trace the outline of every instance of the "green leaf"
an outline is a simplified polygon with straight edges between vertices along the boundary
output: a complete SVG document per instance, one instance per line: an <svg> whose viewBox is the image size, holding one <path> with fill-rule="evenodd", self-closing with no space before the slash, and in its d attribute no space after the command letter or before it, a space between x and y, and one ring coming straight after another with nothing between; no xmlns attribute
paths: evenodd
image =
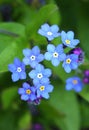
<svg viewBox="0 0 89 130"><path fill-rule="evenodd" d="M54 119L55 123L63 130L79 130L80 126L80 119L79 108L75 93L71 91L69 92L64 89L63 85L60 84L60 82L55 81L55 85L54 83L55 88L53 92L49 101L49 105L51 105L56 111L60 113L61 112L64 116L60 118Z"/></svg>
<svg viewBox="0 0 89 130"><path fill-rule="evenodd" d="M9 88L8 88L4 90L3 91L1 95L2 103L4 109L5 109L9 108L12 104L14 100L17 96L17 89L18 91L17 87L11 87Z"/></svg>
<svg viewBox="0 0 89 130"><path fill-rule="evenodd" d="M27 112L24 114L23 115L20 119L18 123L19 128L21 129L25 129L29 128L29 127L31 123L31 116L29 112Z"/></svg>
<svg viewBox="0 0 89 130"><path fill-rule="evenodd" d="M84 85L84 86L83 90L79 93L80 95L81 96L86 100L89 102L89 85Z"/></svg>
<svg viewBox="0 0 89 130"><path fill-rule="evenodd" d="M27 44L26 44L27 42L25 34L25 27L22 25L15 23L1 23L0 26L0 30L4 30L4 32L6 31L6 33L2 33L0 33L0 72L4 72L8 70L8 64L12 63L15 57L22 58L22 51L26 46L27 48ZM9 36L8 34L9 31ZM17 35L19 36L16 36Z"/></svg>

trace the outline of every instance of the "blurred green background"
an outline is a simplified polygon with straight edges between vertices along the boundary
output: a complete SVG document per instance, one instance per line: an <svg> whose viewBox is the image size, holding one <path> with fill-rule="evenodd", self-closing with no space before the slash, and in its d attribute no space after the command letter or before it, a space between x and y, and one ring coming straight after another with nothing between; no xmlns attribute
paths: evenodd
<svg viewBox="0 0 89 130"><path fill-rule="evenodd" d="M14 83L11 80L11 73L9 73L7 68L8 64L13 62L14 57L22 58L22 49L28 47L32 47L33 45L37 45L44 50L46 48L47 42L44 38L38 35L37 32L41 25L47 22L51 24L57 24L60 28L61 32L63 30L67 31L72 30L75 32L75 37L81 40L79 45L83 50L85 54L85 60L83 65L81 65L79 69L83 72L84 69L89 69L89 0L14 0L16 1L10 0L0 0L0 130L89 130L89 85L86 85L82 92L78 94L73 91L67 92L65 89L65 81L68 77L72 76L77 72L71 72L70 74L66 74L61 68L61 66L55 68L50 64L48 62L44 62L45 65L53 70L53 76L51 80L54 86L54 90L50 96L50 100L42 100L40 105L33 105L20 100L20 97L17 92L18 88L22 85L22 81ZM60 39L56 39L52 41L56 45L60 43ZM2 32L6 29L6 33ZM11 34L7 32L13 32ZM82 77L81 73L79 77Z"/></svg>

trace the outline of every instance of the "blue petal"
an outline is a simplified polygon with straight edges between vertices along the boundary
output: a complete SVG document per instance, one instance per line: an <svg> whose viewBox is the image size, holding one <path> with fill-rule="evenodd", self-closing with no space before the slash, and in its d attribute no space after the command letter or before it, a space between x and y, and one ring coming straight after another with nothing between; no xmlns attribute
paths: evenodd
<svg viewBox="0 0 89 130"><path fill-rule="evenodd" d="M34 94L31 94L29 98L31 101L34 101L36 98L35 92Z"/></svg>
<svg viewBox="0 0 89 130"><path fill-rule="evenodd" d="M73 89L73 85L71 83L67 83L69 84L66 84L66 90L72 90Z"/></svg>
<svg viewBox="0 0 89 130"><path fill-rule="evenodd" d="M23 88L28 89L30 89L30 85L28 83L24 82L23 84Z"/></svg>
<svg viewBox="0 0 89 130"><path fill-rule="evenodd" d="M29 96L24 94L25 95L21 95L21 100L27 101L28 99L29 101Z"/></svg>
<svg viewBox="0 0 89 130"><path fill-rule="evenodd" d="M43 72L44 76L49 77L50 77L52 73L51 69L45 69Z"/></svg>
<svg viewBox="0 0 89 130"><path fill-rule="evenodd" d="M13 82L15 82L19 80L19 74L18 73L14 73L13 72L12 77Z"/></svg>
<svg viewBox="0 0 89 130"><path fill-rule="evenodd" d="M74 46L78 45L80 41L78 39L74 39L73 41L72 39L72 42Z"/></svg>
<svg viewBox="0 0 89 130"><path fill-rule="evenodd" d="M25 65L29 65L29 59L31 58L26 57L22 59L24 60L23 61Z"/></svg>
<svg viewBox="0 0 89 130"><path fill-rule="evenodd" d="M65 71L68 73L72 72L71 71L70 65L66 64L61 65L63 66Z"/></svg>
<svg viewBox="0 0 89 130"><path fill-rule="evenodd" d="M36 71L38 72L42 72L44 70L44 66L40 64L39 63L36 67Z"/></svg>
<svg viewBox="0 0 89 130"><path fill-rule="evenodd" d="M49 83L49 78L43 77L40 81L41 84L45 84Z"/></svg>
<svg viewBox="0 0 89 130"><path fill-rule="evenodd" d="M56 33L55 32L54 37L58 37L62 34L59 33Z"/></svg>
<svg viewBox="0 0 89 130"><path fill-rule="evenodd" d="M28 73L29 77L31 77L33 80L35 78L37 74L35 70L32 70L32 71Z"/></svg>
<svg viewBox="0 0 89 130"><path fill-rule="evenodd" d="M74 69L74 70L78 68L78 63L74 62L71 63L71 68Z"/></svg>
<svg viewBox="0 0 89 130"><path fill-rule="evenodd" d="M62 53L64 54L60 54L59 57L60 62L61 61L64 61L66 57L66 54Z"/></svg>
<svg viewBox="0 0 89 130"><path fill-rule="evenodd" d="M45 92L41 94L43 98L48 99L49 98L49 94L46 92Z"/></svg>
<svg viewBox="0 0 89 130"><path fill-rule="evenodd" d="M60 64L60 60L57 59L59 58L52 58L52 63L54 66L58 66Z"/></svg>
<svg viewBox="0 0 89 130"><path fill-rule="evenodd" d="M16 66L20 66L21 65L21 61L17 58L14 59L14 63Z"/></svg>
<svg viewBox="0 0 89 130"><path fill-rule="evenodd" d="M40 35L45 36L46 36L46 34L43 30L39 29L38 32Z"/></svg>
<svg viewBox="0 0 89 130"><path fill-rule="evenodd" d="M38 85L40 81L38 80L40 79L37 78L33 79L33 81L34 85Z"/></svg>
<svg viewBox="0 0 89 130"><path fill-rule="evenodd" d="M18 91L19 94L25 94L25 92L24 88L19 88Z"/></svg>
<svg viewBox="0 0 89 130"><path fill-rule="evenodd" d="M63 46L64 45L60 44L56 47L56 51L60 54L63 53Z"/></svg>
<svg viewBox="0 0 89 130"><path fill-rule="evenodd" d="M59 27L57 25L53 25L50 27L51 31L55 33L59 31Z"/></svg>
<svg viewBox="0 0 89 130"><path fill-rule="evenodd" d="M38 64L36 61L32 61L30 64L32 68L35 68Z"/></svg>
<svg viewBox="0 0 89 130"><path fill-rule="evenodd" d="M52 53L48 52L47 51L44 55L45 59L49 61L50 61L52 57Z"/></svg>
<svg viewBox="0 0 89 130"><path fill-rule="evenodd" d="M40 50L38 46L36 46L32 48L32 52L34 56L35 54L35 56L39 54L40 52Z"/></svg>
<svg viewBox="0 0 89 130"><path fill-rule="evenodd" d="M25 55L27 57L31 55L31 50L27 48L23 50L24 57Z"/></svg>
<svg viewBox="0 0 89 130"><path fill-rule="evenodd" d="M37 61L40 62L44 60L44 55L43 54L39 54L37 58Z"/></svg>
<svg viewBox="0 0 89 130"><path fill-rule="evenodd" d="M54 87L51 85L47 85L46 88L47 92L52 92Z"/></svg>
<svg viewBox="0 0 89 130"><path fill-rule="evenodd" d="M48 52L54 52L55 50L55 46L51 44L48 44L47 49Z"/></svg>
<svg viewBox="0 0 89 130"><path fill-rule="evenodd" d="M78 84L79 85L77 85L73 88L76 92L80 92L82 90L82 86Z"/></svg>
<svg viewBox="0 0 89 130"><path fill-rule="evenodd" d="M42 30L46 32L50 30L50 26L46 23L42 25L41 28Z"/></svg>
<svg viewBox="0 0 89 130"><path fill-rule="evenodd" d="M10 64L9 63L8 68L10 72L15 72L17 68L14 64Z"/></svg>
<svg viewBox="0 0 89 130"><path fill-rule="evenodd" d="M21 72L20 75L20 79L26 79L26 73L25 72Z"/></svg>
<svg viewBox="0 0 89 130"><path fill-rule="evenodd" d="M67 37L70 41L71 40L74 38L74 32L72 31L68 31L67 33Z"/></svg>
<svg viewBox="0 0 89 130"><path fill-rule="evenodd" d="M51 36L47 35L46 36L48 39L50 41L54 39L54 36L52 34Z"/></svg>
<svg viewBox="0 0 89 130"><path fill-rule="evenodd" d="M63 30L61 33L61 38L63 43L65 43L66 37L67 39L67 35Z"/></svg>

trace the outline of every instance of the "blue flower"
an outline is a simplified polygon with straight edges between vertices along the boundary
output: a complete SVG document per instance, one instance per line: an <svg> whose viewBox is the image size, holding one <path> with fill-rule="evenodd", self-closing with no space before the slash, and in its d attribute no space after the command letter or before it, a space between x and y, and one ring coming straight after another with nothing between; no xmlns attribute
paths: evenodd
<svg viewBox="0 0 89 130"><path fill-rule="evenodd" d="M23 82L22 88L20 88L19 87L18 92L21 96L21 99L25 101L34 101L36 98L35 90L36 90L34 86L30 86L29 84L25 82L24 84Z"/></svg>
<svg viewBox="0 0 89 130"><path fill-rule="evenodd" d="M48 53L47 51L44 56L46 60L47 60L51 61L54 66L58 66L60 63L60 61L62 61L66 58L66 54L64 54L63 50L63 46L64 45L60 44L56 47L54 45L50 44L48 44L47 49Z"/></svg>
<svg viewBox="0 0 89 130"><path fill-rule="evenodd" d="M61 38L64 45L70 47L70 48L74 48L80 41L78 39L74 39L74 32L72 31L68 31L67 33L63 31L61 33Z"/></svg>
<svg viewBox="0 0 89 130"><path fill-rule="evenodd" d="M59 31L59 27L56 25L49 26L47 23L44 24L40 27L42 28L38 30L38 33L43 36L44 36L50 41L54 39L56 37L60 36L60 33L57 31Z"/></svg>
<svg viewBox="0 0 89 130"><path fill-rule="evenodd" d="M70 73L72 69L74 70L78 68L78 55L74 54L69 54L71 55L67 55L62 65L62 66L67 73Z"/></svg>
<svg viewBox="0 0 89 130"><path fill-rule="evenodd" d="M67 79L66 82L66 90L75 90L76 92L80 92L82 90L83 86L83 84L80 78L78 77L71 77Z"/></svg>
<svg viewBox="0 0 89 130"><path fill-rule="evenodd" d="M40 64L38 64L35 69L30 72L29 71L29 75L28 73L29 77L33 79L34 86L35 85L36 85L40 83L48 83L49 82L49 78L47 77L51 76L51 70L49 69L44 69L44 66Z"/></svg>
<svg viewBox="0 0 89 130"><path fill-rule="evenodd" d="M9 64L8 67L9 71L12 72L12 76L10 77L12 77L12 81L15 82L19 80L20 79L26 79L25 66L23 62L21 62L17 57L16 59L15 57L14 62L13 64Z"/></svg>
<svg viewBox="0 0 89 130"><path fill-rule="evenodd" d="M33 50L26 48L28 49L24 49L23 52L24 56L25 56L23 60L23 61L25 65L29 65L33 68L37 66L38 63L44 60L44 55L42 54L40 54L40 50L38 46L36 46L31 49Z"/></svg>
<svg viewBox="0 0 89 130"><path fill-rule="evenodd" d="M43 84L39 84L36 86L37 90L36 89L37 93L37 97L39 98L40 97L44 97L42 98L48 99L49 98L49 94L47 94L53 91L53 86L50 84L45 84L47 83Z"/></svg>

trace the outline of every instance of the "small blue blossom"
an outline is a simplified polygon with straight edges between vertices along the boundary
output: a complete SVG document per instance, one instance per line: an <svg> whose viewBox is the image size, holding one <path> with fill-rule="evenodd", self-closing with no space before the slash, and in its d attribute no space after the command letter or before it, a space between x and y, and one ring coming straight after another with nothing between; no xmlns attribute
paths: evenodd
<svg viewBox="0 0 89 130"><path fill-rule="evenodd" d="M56 47L52 44L48 44L47 49L48 53L47 51L44 56L46 60L47 60L51 61L54 66L58 66L60 63L60 61L63 61L66 57L66 55L63 50L63 46L64 45L60 44Z"/></svg>
<svg viewBox="0 0 89 130"><path fill-rule="evenodd" d="M35 90L36 90L34 86L30 86L29 84L25 82L24 84L23 82L22 88L20 88L19 87L18 92L21 96L21 100L28 101L34 101L36 98Z"/></svg>
<svg viewBox="0 0 89 130"><path fill-rule="evenodd" d="M49 97L49 94L47 94L53 91L53 86L50 84L45 84L47 83L43 84L39 84L36 86L37 90L36 89L37 93L37 97L42 97L46 99L50 98Z"/></svg>
<svg viewBox="0 0 89 130"><path fill-rule="evenodd" d="M74 54L69 54L71 55L67 55L62 65L62 66L67 73L70 73L72 69L74 70L78 68L78 55Z"/></svg>
<svg viewBox="0 0 89 130"><path fill-rule="evenodd" d="M76 92L80 92L82 90L83 86L83 84L80 78L78 77L71 77L67 79L66 82L66 90L75 90Z"/></svg>
<svg viewBox="0 0 89 130"><path fill-rule="evenodd" d="M44 55L42 54L40 54L40 50L38 46L33 47L32 49L28 49L28 48L23 50L23 53L25 57L24 56L23 61L25 65L29 65L33 68L37 66L38 63L44 60Z"/></svg>
<svg viewBox="0 0 89 130"><path fill-rule="evenodd" d="M68 31L67 33L63 31L61 33L61 39L64 45L69 47L72 48L73 48L77 45L79 44L77 43L81 42L77 39L74 39L74 32L72 31Z"/></svg>
<svg viewBox="0 0 89 130"><path fill-rule="evenodd" d="M34 86L35 85L36 85L40 83L48 83L49 82L49 78L47 78L51 76L51 70L49 69L44 69L44 66L40 64L38 64L35 69L30 72L29 71L29 75L28 73L29 77L33 79Z"/></svg>
<svg viewBox="0 0 89 130"><path fill-rule="evenodd" d="M9 71L12 72L12 76L11 77L13 82L15 82L19 80L20 79L26 79L26 77L25 66L23 62L21 62L17 57L16 59L15 57L14 62L13 64L9 64L8 67Z"/></svg>
<svg viewBox="0 0 89 130"><path fill-rule="evenodd" d="M49 26L47 23L44 24L40 27L42 28L38 30L38 33L43 36L44 36L50 41L59 36L60 36L60 33L57 31L59 31L59 27L56 25Z"/></svg>

